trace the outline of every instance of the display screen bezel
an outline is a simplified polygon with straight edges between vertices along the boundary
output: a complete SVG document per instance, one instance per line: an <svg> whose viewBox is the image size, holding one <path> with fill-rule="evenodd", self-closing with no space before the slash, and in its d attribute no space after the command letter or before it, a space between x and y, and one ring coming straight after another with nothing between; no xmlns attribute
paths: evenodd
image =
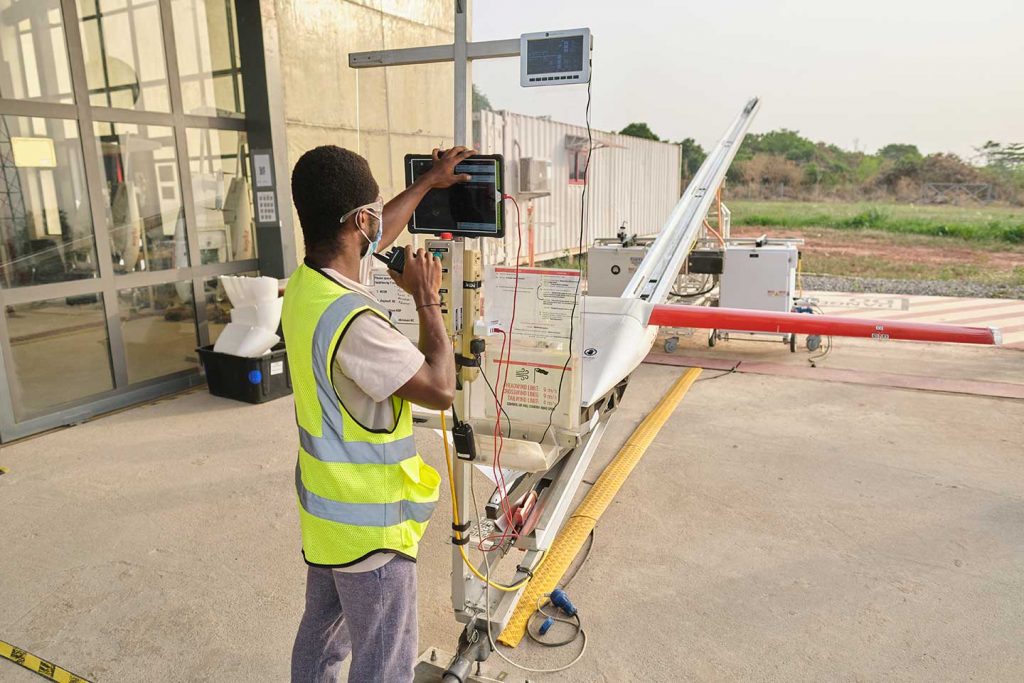
<svg viewBox="0 0 1024 683"><path fill-rule="evenodd" d="M433 193L450 194L450 188L430 190L414 212L408 224L409 233L437 235L443 233L450 233L454 236L471 237L489 237L502 238L505 234L505 203L504 160L501 154L495 155L474 155L465 161L477 161L484 160L493 162L496 177L495 230L475 228L460 228L455 225L449 226L436 226L426 225L422 217L418 212L423 202L437 197ZM431 155L417 154L406 154L404 162L406 186L410 186L418 176L414 171L414 165L423 164L427 169L433 160Z"/></svg>

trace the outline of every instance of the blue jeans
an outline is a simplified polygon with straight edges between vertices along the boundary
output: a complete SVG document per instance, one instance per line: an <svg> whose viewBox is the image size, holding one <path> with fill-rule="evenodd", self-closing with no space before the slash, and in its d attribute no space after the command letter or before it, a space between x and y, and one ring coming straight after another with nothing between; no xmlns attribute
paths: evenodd
<svg viewBox="0 0 1024 683"><path fill-rule="evenodd" d="M291 683L336 683L342 663L351 652L352 658L348 679L349 683L411 683L418 645L415 562L396 556L377 570L355 573L336 572L328 568L308 567L305 609L292 650Z"/></svg>

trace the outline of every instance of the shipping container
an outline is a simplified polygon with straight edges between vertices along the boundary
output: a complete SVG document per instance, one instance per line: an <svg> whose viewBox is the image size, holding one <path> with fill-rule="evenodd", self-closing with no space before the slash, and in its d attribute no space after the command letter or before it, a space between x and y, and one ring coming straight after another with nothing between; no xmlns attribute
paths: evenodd
<svg viewBox="0 0 1024 683"><path fill-rule="evenodd" d="M586 127L503 111L481 111L474 114L474 146L482 153L504 155L506 171L506 191L517 199L521 212L521 249L515 207L511 201L506 202L506 236L504 240L482 240L485 262L490 263L514 263L518 251L521 264L529 262L531 227L533 236L533 259L538 262L579 252L584 184L583 173L586 168L586 217L582 245L583 252L598 237L613 237L624 222L629 233L644 236L656 235L681 195L681 152L678 145L594 130L589 135ZM532 198L529 194L520 192L519 176L522 159L547 160L551 163L550 195Z"/></svg>

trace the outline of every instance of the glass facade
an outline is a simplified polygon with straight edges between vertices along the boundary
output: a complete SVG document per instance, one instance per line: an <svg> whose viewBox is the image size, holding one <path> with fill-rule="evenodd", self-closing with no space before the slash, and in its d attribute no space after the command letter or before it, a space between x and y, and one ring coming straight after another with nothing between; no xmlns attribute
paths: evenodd
<svg viewBox="0 0 1024 683"><path fill-rule="evenodd" d="M128 382L135 383L195 368L196 357L197 333L191 281L187 281L119 290L118 295L119 310L127 359Z"/></svg>
<svg viewBox="0 0 1024 683"><path fill-rule="evenodd" d="M203 264L252 259L256 256L251 209L252 203L251 186L248 176L249 164L245 134L232 131L190 128L187 132L190 176L199 242L199 261Z"/></svg>
<svg viewBox="0 0 1024 683"><path fill-rule="evenodd" d="M104 200L111 255L115 272L124 273L187 267L189 262L173 132L172 128L107 122L95 122L95 139L102 176Z"/></svg>
<svg viewBox="0 0 1024 683"><path fill-rule="evenodd" d="M101 293L45 300L7 307L5 314L11 352L7 373L16 419L27 419L67 403L113 389L113 381L109 343Z"/></svg>
<svg viewBox="0 0 1024 683"><path fill-rule="evenodd" d="M55 3L37 2L33 8L23 0L0 0L0 98L66 103L73 103L73 97L62 13Z"/></svg>
<svg viewBox="0 0 1024 683"><path fill-rule="evenodd" d="M80 27L90 103L97 106L158 111L165 112L171 109L159 4L157 0L77 0Z"/></svg>
<svg viewBox="0 0 1024 683"><path fill-rule="evenodd" d="M243 75L235 0L0 0L0 442L62 423L65 415L81 417L94 407L124 405L148 390L152 395L201 382L196 347L213 343L228 320L228 304L218 280L219 275L256 272L257 264L242 79Z"/></svg>
<svg viewBox="0 0 1024 683"><path fill-rule="evenodd" d="M98 277L95 242L78 123L72 120L0 116L0 281L6 289Z"/></svg>
<svg viewBox="0 0 1024 683"><path fill-rule="evenodd" d="M172 12L177 44L177 54L182 93L183 107L186 113L195 115L240 117L244 111L237 26L233 3L222 0L171 0Z"/></svg>

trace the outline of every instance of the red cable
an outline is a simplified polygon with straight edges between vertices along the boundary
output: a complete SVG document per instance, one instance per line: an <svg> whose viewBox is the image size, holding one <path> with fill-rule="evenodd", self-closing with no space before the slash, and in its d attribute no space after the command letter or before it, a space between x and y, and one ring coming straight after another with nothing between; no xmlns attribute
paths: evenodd
<svg viewBox="0 0 1024 683"><path fill-rule="evenodd" d="M521 214L518 204L513 196L505 194L504 198L512 201L516 209L517 219L517 248L512 310L507 338L508 357L504 358L504 378L501 379L501 363L506 345L503 339L502 353L499 357L499 379L501 383L500 397L496 420L496 428L500 436L500 409L504 401L512 350L512 335L514 326L518 296L518 284L519 280L522 245ZM496 480L500 480L499 490L501 494L502 510L506 517L507 527L502 531L501 544L509 537L519 537L513 526L513 516L511 506L511 502L507 500L508 494L507 487L500 464L500 459L503 448L503 438L499 438L495 451L494 466Z"/></svg>
<svg viewBox="0 0 1024 683"><path fill-rule="evenodd" d="M495 457L492 463L492 472L494 480L500 494L499 501L502 511L507 518L511 518L511 510L507 506L506 496L507 494L503 474L500 469L499 456L504 437L501 431L500 421L502 404L496 393L495 398L496 421L493 433L493 446ZM504 330L497 330L503 336L503 341L497 364L496 382L501 379L501 360L504 355L508 337ZM478 548L482 550L481 545L485 539L481 539Z"/></svg>

